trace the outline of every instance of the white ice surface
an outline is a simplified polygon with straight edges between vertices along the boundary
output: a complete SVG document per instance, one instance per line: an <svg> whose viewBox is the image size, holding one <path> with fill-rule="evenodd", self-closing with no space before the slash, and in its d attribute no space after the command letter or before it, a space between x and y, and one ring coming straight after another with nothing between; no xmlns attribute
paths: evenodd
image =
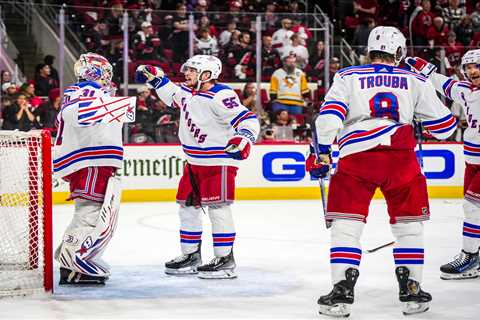
<svg viewBox="0 0 480 320"><path fill-rule="evenodd" d="M104 257L112 266L112 277L104 288L68 288L55 286L55 295L44 298L9 298L0 300L0 319L253 319L328 319L317 314L316 298L331 291L329 264L329 232L324 229L320 201L238 201L233 207L237 231L235 246L238 280L203 280L192 277L170 277L163 273L163 263L179 254L177 207L175 203L131 203L122 205L117 231ZM426 224L426 252L423 288L433 295L430 312L408 317L408 319L478 319L480 311L480 280L444 281L439 279L439 267L458 253L461 242L462 209L460 200L431 200L432 220ZM405 319L400 310L391 247L363 256L351 319ZM375 200L371 206L371 214L362 239L364 250L392 240L384 202ZM73 206L66 205L54 207L54 240L57 245L61 234L71 218ZM204 217L203 258L208 261L212 256L210 229L207 217Z"/></svg>

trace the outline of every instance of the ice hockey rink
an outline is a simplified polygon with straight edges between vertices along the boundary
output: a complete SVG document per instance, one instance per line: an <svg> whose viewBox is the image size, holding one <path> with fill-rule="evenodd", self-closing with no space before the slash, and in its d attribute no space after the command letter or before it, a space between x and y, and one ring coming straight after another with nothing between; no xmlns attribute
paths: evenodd
<svg viewBox="0 0 480 320"><path fill-rule="evenodd" d="M97 288L61 287L55 286L54 296L35 298L6 298L0 300L0 319L267 319L329 319L318 315L316 301L319 296L331 290L329 263L329 231L325 230L320 201L238 201L233 206L237 232L235 247L238 278L230 280L202 280L195 277L173 277L164 275L163 263L179 254L177 205L172 202L144 203L127 203L122 205L117 231L104 257L112 266L113 274L106 286ZM431 201L432 220L426 224L426 243L424 289L433 295L431 310L424 314L408 316L409 319L477 319L480 308L480 279L457 281L440 281L438 267L458 253L461 240L462 200L436 200ZM351 319L403 319L398 295L391 248L386 248L363 256ZM392 241L384 201L377 200L372 203L370 217L363 236L363 249L367 249ZM61 234L71 218L73 207L69 205L54 206L54 243L58 244ZM212 251L209 222L204 216L203 261L211 259Z"/></svg>

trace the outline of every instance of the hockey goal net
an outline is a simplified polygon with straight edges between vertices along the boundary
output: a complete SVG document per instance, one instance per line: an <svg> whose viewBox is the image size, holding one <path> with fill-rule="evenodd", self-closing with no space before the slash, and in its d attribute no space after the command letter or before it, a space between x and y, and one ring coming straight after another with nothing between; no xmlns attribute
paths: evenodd
<svg viewBox="0 0 480 320"><path fill-rule="evenodd" d="M48 131L19 132L15 131L0 131L0 296L28 295L52 290L52 235L51 210L52 206L51 195L51 139Z"/></svg>

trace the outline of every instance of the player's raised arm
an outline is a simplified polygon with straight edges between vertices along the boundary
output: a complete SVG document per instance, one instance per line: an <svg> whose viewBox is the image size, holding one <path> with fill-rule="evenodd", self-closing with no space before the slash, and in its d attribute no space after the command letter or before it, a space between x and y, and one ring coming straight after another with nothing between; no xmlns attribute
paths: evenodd
<svg viewBox="0 0 480 320"><path fill-rule="evenodd" d="M180 90L179 86L170 81L161 68L149 65L139 65L136 70L135 79L137 83L146 84L153 88L156 92L158 96L167 106L171 106L173 102L173 96Z"/></svg>

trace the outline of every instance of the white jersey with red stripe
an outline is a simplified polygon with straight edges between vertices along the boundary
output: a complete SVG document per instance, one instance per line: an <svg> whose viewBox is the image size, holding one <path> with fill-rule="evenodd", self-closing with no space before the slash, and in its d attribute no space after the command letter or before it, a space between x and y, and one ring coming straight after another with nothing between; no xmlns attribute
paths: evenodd
<svg viewBox="0 0 480 320"><path fill-rule="evenodd" d="M105 123L82 122L82 119L91 115L87 112L82 112L82 109L86 109L96 99L111 96L109 92L95 82L85 81L66 87L62 106L57 118L58 131L54 148L53 171L59 177L64 177L82 168L106 166L121 168L123 161L122 122L112 123Z"/></svg>
<svg viewBox="0 0 480 320"><path fill-rule="evenodd" d="M189 163L198 165L211 166L225 165L238 167L239 161L232 158L224 150L229 140L236 134L244 136L254 143L260 131L258 119L255 114L242 105L237 94L228 86L221 84L215 84L209 91L195 91L182 84L178 85L170 81L166 76L153 85L159 98L169 106L179 108L181 112L179 130L179 138Z"/></svg>
<svg viewBox="0 0 480 320"><path fill-rule="evenodd" d="M448 108L444 106L437 96L434 88L424 77L394 66L379 64L373 64L346 68L337 72L332 85L325 98L316 121L318 144L331 145L336 137L340 151L340 157L374 148L379 145L390 145L392 136L400 126L411 126L414 118L422 121L424 128L437 138L444 139L450 136L455 130L457 121Z"/></svg>
<svg viewBox="0 0 480 320"><path fill-rule="evenodd" d="M466 162L472 164L480 164L480 89L471 83L466 81L457 81L440 74L434 73L429 78L436 89L439 92L448 98L462 105L468 125L464 133L464 153Z"/></svg>

